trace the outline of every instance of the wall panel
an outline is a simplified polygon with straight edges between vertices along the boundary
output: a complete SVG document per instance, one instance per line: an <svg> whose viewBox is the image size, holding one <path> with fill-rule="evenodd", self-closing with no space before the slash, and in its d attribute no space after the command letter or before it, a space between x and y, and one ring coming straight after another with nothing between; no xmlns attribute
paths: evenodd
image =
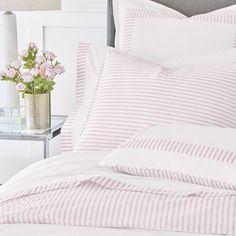
<svg viewBox="0 0 236 236"><path fill-rule="evenodd" d="M61 61L66 67L66 74L58 78L56 87L52 94L52 114L67 115L70 111L74 102L74 92L76 72L76 50L79 41L106 44L106 0L63 0L63 10L59 12L17 12L18 24L18 31L19 51L25 48L26 44L30 41L36 42L39 47L43 49L48 49L54 51L59 57ZM5 141L0 141L0 183L1 183L15 173L24 167L33 162L41 159L42 151L42 147L41 143ZM51 153L56 155L60 150L59 138L51 143ZM1 25L2 21L0 16L0 69L3 69L2 54ZM0 87L0 107L1 105L1 85ZM5 169L1 172L1 168Z"/></svg>

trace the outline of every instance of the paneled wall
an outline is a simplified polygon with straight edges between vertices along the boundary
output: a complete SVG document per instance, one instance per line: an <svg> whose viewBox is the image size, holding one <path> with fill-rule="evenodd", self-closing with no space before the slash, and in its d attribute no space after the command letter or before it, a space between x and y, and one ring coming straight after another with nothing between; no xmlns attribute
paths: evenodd
<svg viewBox="0 0 236 236"><path fill-rule="evenodd" d="M27 43L31 41L35 42L41 48L51 50L56 53L66 69L66 73L57 80L56 87L52 94L52 113L59 115L67 115L70 111L74 103L76 68L76 51L78 42L89 42L106 44L106 0L63 0L63 11L47 12L17 12L18 24L18 31L19 51L25 48ZM0 183L1 183L22 168L42 158L42 145L38 143L13 141L0 141ZM60 152L60 139L55 139L51 145L51 154L55 155ZM2 47L0 45L0 68L3 69L3 64L1 58ZM0 44L2 46L1 35L1 16L0 19ZM0 88L0 107L1 105L1 86Z"/></svg>
<svg viewBox="0 0 236 236"><path fill-rule="evenodd" d="M68 114L72 107L73 103L76 72L76 49L79 42L91 42L106 44L106 0L63 0L63 11L47 12L17 12L18 26L19 24L18 31L19 51L25 48L27 42L31 41L36 42L40 48L54 51L65 66L66 70L66 74L62 76L58 79L56 87L52 95L52 113L62 115ZM0 56L0 66L3 67ZM0 53L2 51L0 47Z"/></svg>

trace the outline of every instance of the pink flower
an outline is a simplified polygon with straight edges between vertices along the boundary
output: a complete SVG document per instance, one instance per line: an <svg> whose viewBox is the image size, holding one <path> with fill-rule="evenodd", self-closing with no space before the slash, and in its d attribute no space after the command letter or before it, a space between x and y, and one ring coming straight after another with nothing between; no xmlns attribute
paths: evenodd
<svg viewBox="0 0 236 236"><path fill-rule="evenodd" d="M54 78L56 74L55 73L52 67L49 63L44 63L40 66L39 73L41 77L48 77L49 80L50 78L50 80Z"/></svg>
<svg viewBox="0 0 236 236"><path fill-rule="evenodd" d="M19 83L16 85L16 89L19 91L24 91L26 88L25 84L21 83Z"/></svg>
<svg viewBox="0 0 236 236"><path fill-rule="evenodd" d="M30 72L26 72L22 74L22 79L23 77L24 82L29 83L33 81L34 79L31 73Z"/></svg>
<svg viewBox="0 0 236 236"><path fill-rule="evenodd" d="M27 50L23 50L20 54L21 59L22 58L25 58L29 56L29 54Z"/></svg>
<svg viewBox="0 0 236 236"><path fill-rule="evenodd" d="M7 77L12 78L14 78L16 75L16 70L14 69L9 69L7 73Z"/></svg>
<svg viewBox="0 0 236 236"><path fill-rule="evenodd" d="M31 69L30 73L34 76L38 76L39 74L39 69L35 68L33 69Z"/></svg>
<svg viewBox="0 0 236 236"><path fill-rule="evenodd" d="M48 76L48 79L52 80L52 78L53 80L56 75L52 67L48 67L47 69L46 67L46 71L45 74L47 78Z"/></svg>
<svg viewBox="0 0 236 236"><path fill-rule="evenodd" d="M56 55L52 52L45 50L43 52L45 57L49 60L54 60L56 57Z"/></svg>
<svg viewBox="0 0 236 236"><path fill-rule="evenodd" d="M41 64L45 62L45 60L44 56L37 56L36 61L36 63Z"/></svg>
<svg viewBox="0 0 236 236"><path fill-rule="evenodd" d="M44 63L40 66L39 73L41 77L45 77L46 68L47 66L46 67L47 63Z"/></svg>
<svg viewBox="0 0 236 236"><path fill-rule="evenodd" d="M31 42L28 44L28 48L31 49L37 49L37 47L35 43Z"/></svg>
<svg viewBox="0 0 236 236"><path fill-rule="evenodd" d="M54 69L54 72L57 74L61 74L65 72L65 68L61 65L56 65Z"/></svg>
<svg viewBox="0 0 236 236"><path fill-rule="evenodd" d="M19 61L14 61L11 65L14 69L19 70L21 66L21 62Z"/></svg>
<svg viewBox="0 0 236 236"><path fill-rule="evenodd" d="M48 54L48 58L49 60L53 60L57 57L56 56L53 52L49 52Z"/></svg>

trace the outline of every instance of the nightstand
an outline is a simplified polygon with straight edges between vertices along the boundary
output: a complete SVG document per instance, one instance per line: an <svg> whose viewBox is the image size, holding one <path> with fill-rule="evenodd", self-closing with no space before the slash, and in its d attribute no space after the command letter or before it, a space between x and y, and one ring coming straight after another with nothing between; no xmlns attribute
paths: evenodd
<svg viewBox="0 0 236 236"><path fill-rule="evenodd" d="M43 142L44 148L44 159L48 158L49 156L49 141L59 135L62 127L66 119L66 116L52 116L51 119L51 128L44 130L27 130L23 127L19 128L17 125L0 124L0 140L12 140L31 141L38 141Z"/></svg>

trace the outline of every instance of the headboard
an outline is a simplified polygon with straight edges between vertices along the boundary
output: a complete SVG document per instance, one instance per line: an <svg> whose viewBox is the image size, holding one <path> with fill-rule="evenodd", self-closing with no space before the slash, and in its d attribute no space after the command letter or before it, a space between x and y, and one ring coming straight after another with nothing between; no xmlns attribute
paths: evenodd
<svg viewBox="0 0 236 236"><path fill-rule="evenodd" d="M236 0L153 0L151 1L157 2L164 5L172 8L188 16L192 16L194 15L206 13L215 10L229 6L236 4ZM108 0L108 8L107 35L107 44L110 46L114 46L115 34L115 28L113 14L112 0Z"/></svg>

